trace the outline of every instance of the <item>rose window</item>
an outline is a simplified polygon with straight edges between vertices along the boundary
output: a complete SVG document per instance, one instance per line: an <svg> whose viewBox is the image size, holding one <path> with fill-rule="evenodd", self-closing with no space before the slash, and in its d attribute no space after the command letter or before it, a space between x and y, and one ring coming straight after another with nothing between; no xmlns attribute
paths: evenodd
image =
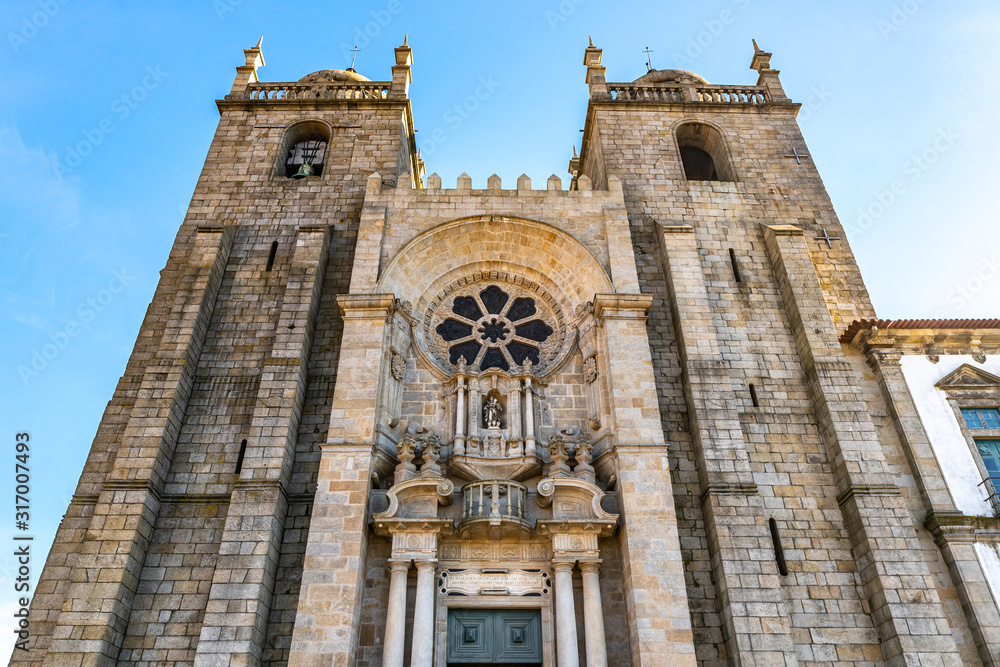
<svg viewBox="0 0 1000 667"><path fill-rule="evenodd" d="M536 300L533 296L510 296L515 291L494 284L482 289L473 290L470 294L455 296L449 311L434 330L446 346L449 363L458 366L460 358L464 358L468 366L483 371L494 368L506 371L513 366L522 366L527 359L537 366L540 362L544 344L556 331L539 316Z"/></svg>

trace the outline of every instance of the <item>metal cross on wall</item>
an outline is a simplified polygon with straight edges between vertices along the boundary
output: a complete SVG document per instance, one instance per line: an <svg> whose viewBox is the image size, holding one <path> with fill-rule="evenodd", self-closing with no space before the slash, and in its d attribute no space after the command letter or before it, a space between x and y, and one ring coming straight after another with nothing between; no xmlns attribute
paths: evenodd
<svg viewBox="0 0 1000 667"><path fill-rule="evenodd" d="M355 67L356 58L357 54L361 49L359 47L355 46L353 50L353 54L351 68L353 71Z"/></svg>
<svg viewBox="0 0 1000 667"><path fill-rule="evenodd" d="M652 71L653 69L651 64L651 60L650 55L653 51L649 50L648 45L643 52L646 53L647 57L647 71Z"/></svg>
<svg viewBox="0 0 1000 667"><path fill-rule="evenodd" d="M817 240L825 241L828 245L829 248L832 248L832 240L840 240L840 237L831 237L825 228L823 228L823 235L821 236L813 237Z"/></svg>
<svg viewBox="0 0 1000 667"><path fill-rule="evenodd" d="M784 157L789 158L795 158L798 164L801 164L801 158L807 158L811 157L807 154L798 154L797 148L793 148L793 153L789 155L785 155Z"/></svg>

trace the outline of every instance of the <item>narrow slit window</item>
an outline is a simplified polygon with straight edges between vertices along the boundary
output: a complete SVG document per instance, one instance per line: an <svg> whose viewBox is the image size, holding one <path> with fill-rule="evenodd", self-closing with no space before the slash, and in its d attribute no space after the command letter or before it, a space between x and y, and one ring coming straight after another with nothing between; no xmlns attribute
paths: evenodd
<svg viewBox="0 0 1000 667"><path fill-rule="evenodd" d="M732 268L736 283L741 283L742 281L738 263L737 262L735 250L730 247L729 252Z"/></svg>
<svg viewBox="0 0 1000 667"><path fill-rule="evenodd" d="M240 446L236 463L235 470L235 474L239 475L242 470L244 460L247 444L247 440L243 439Z"/></svg>
<svg viewBox="0 0 1000 667"><path fill-rule="evenodd" d="M749 386L749 391L753 407L759 407L759 402L755 385L751 383Z"/></svg>
<svg viewBox="0 0 1000 667"><path fill-rule="evenodd" d="M267 262L265 271L269 272L271 271L275 260L278 246L278 242L274 241L271 245Z"/></svg>
<svg viewBox="0 0 1000 667"><path fill-rule="evenodd" d="M769 527L774 550L775 560L780 574L785 577L788 573L788 570L784 555L777 524L774 518L769 518Z"/></svg>

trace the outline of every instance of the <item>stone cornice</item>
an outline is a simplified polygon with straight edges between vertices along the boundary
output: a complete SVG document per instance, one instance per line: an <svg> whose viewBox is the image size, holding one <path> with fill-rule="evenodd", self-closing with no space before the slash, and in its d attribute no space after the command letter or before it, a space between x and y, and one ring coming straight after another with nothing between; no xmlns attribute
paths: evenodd
<svg viewBox="0 0 1000 667"><path fill-rule="evenodd" d="M840 337L840 343L851 345L863 353L892 350L901 354L1000 354L1000 327L996 326L996 320L937 320L915 321L871 320L858 320L851 324Z"/></svg>
<svg viewBox="0 0 1000 667"><path fill-rule="evenodd" d="M700 501L703 505L707 498L714 495L758 495L758 485L751 483L747 484L739 483L715 483L708 486L701 495Z"/></svg>
<svg viewBox="0 0 1000 667"><path fill-rule="evenodd" d="M539 533L545 535L568 534L585 534L604 537L612 534L617 524L617 520L569 519L539 519L536 524Z"/></svg>
<svg viewBox="0 0 1000 667"><path fill-rule="evenodd" d="M645 321L647 312L652 304L652 296L641 294L596 294L594 300L594 315L598 320L621 319Z"/></svg>
<svg viewBox="0 0 1000 667"><path fill-rule="evenodd" d="M842 507L856 496L899 496L901 492L898 486L887 484L874 484L872 485L852 485L839 494L837 498L838 504Z"/></svg>
<svg viewBox="0 0 1000 667"><path fill-rule="evenodd" d="M936 543L940 546L950 543L966 543L983 542L993 544L1000 540L1000 518L992 517L969 516L957 511L950 512L929 512L923 526L934 536Z"/></svg>
<svg viewBox="0 0 1000 667"><path fill-rule="evenodd" d="M765 224L764 226L771 230L775 236L803 236L804 232L802 228L792 225L785 224L769 225Z"/></svg>
<svg viewBox="0 0 1000 667"><path fill-rule="evenodd" d="M336 297L337 303L343 317L353 319L380 319L384 320L395 312L396 306L393 294L343 294Z"/></svg>

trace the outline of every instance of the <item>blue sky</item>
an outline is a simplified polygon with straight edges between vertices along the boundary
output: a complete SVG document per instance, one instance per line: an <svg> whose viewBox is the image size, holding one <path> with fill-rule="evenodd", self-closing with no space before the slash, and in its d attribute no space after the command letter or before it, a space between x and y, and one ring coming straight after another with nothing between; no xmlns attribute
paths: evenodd
<svg viewBox="0 0 1000 667"><path fill-rule="evenodd" d="M553 172L563 177L584 120L587 97L582 58L589 33L603 50L609 81L631 81L645 71L644 47L652 49L653 66L690 69L714 83L753 84L751 37L771 53L789 96L805 105L800 120L810 151L824 178L881 317L996 317L1000 311L1000 263L994 196L1000 177L996 108L1000 107L1000 5L983 0L819 3L736 0L607 3L596 0L454 3L408 0L280 4L249 0L136 3L75 0L8 0L0 6L0 83L6 99L0 107L0 307L4 353L4 439L23 429L33 434L33 533L46 550L75 485L106 403L120 377L218 123L214 100L228 93L243 51L264 35L263 81L293 81L314 70L349 66L350 47L361 46L356 69L375 80L389 79L393 50L407 32L414 55L412 96L418 139L429 168L449 184L465 170L480 187L496 171L509 188L522 171L541 183ZM8 601L12 562L0 556L0 604ZM454 112L479 87L482 98L473 112ZM0 473L0 497L11 498L13 472ZM0 540L9 545L14 517L0 521Z"/></svg>

